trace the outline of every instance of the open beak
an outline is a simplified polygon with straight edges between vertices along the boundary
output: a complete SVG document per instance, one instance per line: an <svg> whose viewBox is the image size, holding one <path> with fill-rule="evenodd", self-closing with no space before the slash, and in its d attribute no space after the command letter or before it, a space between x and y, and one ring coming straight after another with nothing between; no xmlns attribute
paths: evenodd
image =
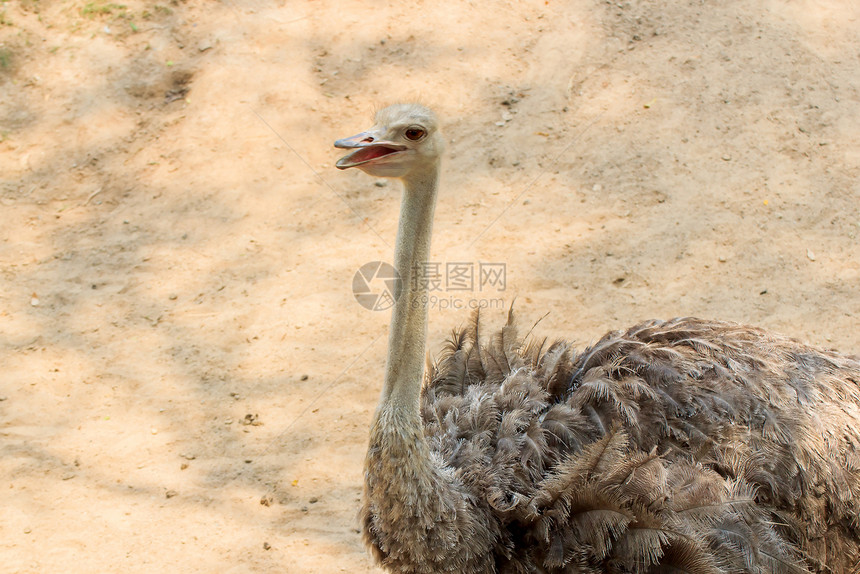
<svg viewBox="0 0 860 574"><path fill-rule="evenodd" d="M337 148L356 150L338 160L335 165L339 169L345 169L360 166L403 151L407 148L404 145L377 139L373 132L363 132L350 137L338 140L333 144Z"/></svg>

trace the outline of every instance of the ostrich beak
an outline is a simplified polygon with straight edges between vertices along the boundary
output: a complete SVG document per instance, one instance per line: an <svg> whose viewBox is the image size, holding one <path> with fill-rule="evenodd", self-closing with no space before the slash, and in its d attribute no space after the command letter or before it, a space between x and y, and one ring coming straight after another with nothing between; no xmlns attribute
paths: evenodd
<svg viewBox="0 0 860 574"><path fill-rule="evenodd" d="M369 131L365 131L350 137L340 139L334 142L334 148L351 149L364 146L374 142L377 138L373 132Z"/></svg>
<svg viewBox="0 0 860 574"><path fill-rule="evenodd" d="M366 131L347 138L337 140L334 144L335 148L350 149L357 150L341 158L335 164L338 169L345 169L362 165L405 150L407 146L388 141L378 140L374 132Z"/></svg>

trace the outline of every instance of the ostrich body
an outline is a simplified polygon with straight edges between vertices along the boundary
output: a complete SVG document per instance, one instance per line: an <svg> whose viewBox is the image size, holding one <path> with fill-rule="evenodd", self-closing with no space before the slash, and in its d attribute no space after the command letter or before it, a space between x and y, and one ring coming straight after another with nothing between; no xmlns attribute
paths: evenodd
<svg viewBox="0 0 860 574"><path fill-rule="evenodd" d="M338 169L357 167L372 175L402 179L404 189L394 258L403 286L393 310L383 391L370 431L361 519L365 541L384 568L396 573L581 573L675 572L700 573L856 573L860 567L860 361L816 348L752 327L690 318L648 322L610 334L580 352L564 341L520 340L511 313L503 329L482 343L477 315L453 336L425 376L426 290L409 275L428 259L442 143L434 112L416 104L398 104L378 111L373 128L334 145L355 150L337 162Z"/></svg>

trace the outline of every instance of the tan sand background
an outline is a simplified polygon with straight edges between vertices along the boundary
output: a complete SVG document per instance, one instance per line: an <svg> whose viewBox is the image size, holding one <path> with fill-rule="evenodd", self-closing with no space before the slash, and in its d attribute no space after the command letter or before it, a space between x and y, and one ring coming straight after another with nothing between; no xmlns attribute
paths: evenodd
<svg viewBox="0 0 860 574"><path fill-rule="evenodd" d="M507 287L438 292L430 329L431 353L476 304L486 304L488 324L500 325L513 298L525 327L544 317L535 332L587 344L605 332L646 318L692 315L754 323L827 347L860 352L860 4L855 0L412 2L201 0L153 2L6 0L0 2L0 521L0 571L17 573L166 572L377 572L362 548L356 520L367 428L380 387L389 313L364 310L350 292L354 272L366 261L390 260L399 205L398 184L334 169L333 140L367 128L376 106L416 98L438 109L449 143L432 247L435 263L504 263Z"/></svg>

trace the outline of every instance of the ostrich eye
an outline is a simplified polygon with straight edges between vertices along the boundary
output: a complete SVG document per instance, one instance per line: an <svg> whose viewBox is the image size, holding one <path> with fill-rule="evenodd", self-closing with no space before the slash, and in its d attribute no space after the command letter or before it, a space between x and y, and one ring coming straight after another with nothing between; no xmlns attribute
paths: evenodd
<svg viewBox="0 0 860 574"><path fill-rule="evenodd" d="M412 141L416 141L420 139L424 136L426 132L422 129L418 128L410 128L405 131L406 138Z"/></svg>

